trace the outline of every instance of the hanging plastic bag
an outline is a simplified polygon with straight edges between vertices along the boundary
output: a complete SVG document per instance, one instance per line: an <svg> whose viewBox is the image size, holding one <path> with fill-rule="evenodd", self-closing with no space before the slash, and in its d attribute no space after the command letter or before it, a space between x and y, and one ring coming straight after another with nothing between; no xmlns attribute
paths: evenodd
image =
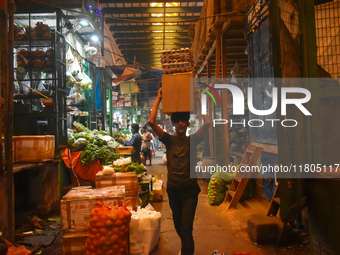
<svg viewBox="0 0 340 255"><path fill-rule="evenodd" d="M27 85L29 87L31 87L30 81L28 81L29 77L28 74L26 74L23 81L22 81L23 84L21 84L19 84L20 88L20 90L18 90L24 94L28 94L31 90L25 86L23 85L24 84Z"/></svg>
<svg viewBox="0 0 340 255"><path fill-rule="evenodd" d="M81 72L81 68L78 62L79 61L74 61L70 66L67 71L72 74L72 76L76 78Z"/></svg>
<svg viewBox="0 0 340 255"><path fill-rule="evenodd" d="M73 87L76 82L76 80L71 73L72 72L67 71L66 74L66 86L71 87Z"/></svg>
<svg viewBox="0 0 340 255"><path fill-rule="evenodd" d="M70 46L67 51L66 56L67 63L71 64L73 63L75 59L72 53L71 48Z"/></svg>
<svg viewBox="0 0 340 255"><path fill-rule="evenodd" d="M83 71L80 75L81 80L81 84L80 85L83 90L93 89L92 88L92 81Z"/></svg>
<svg viewBox="0 0 340 255"><path fill-rule="evenodd" d="M44 86L42 81L40 81L37 87L37 90L40 91L45 91L46 90L45 86Z"/></svg>

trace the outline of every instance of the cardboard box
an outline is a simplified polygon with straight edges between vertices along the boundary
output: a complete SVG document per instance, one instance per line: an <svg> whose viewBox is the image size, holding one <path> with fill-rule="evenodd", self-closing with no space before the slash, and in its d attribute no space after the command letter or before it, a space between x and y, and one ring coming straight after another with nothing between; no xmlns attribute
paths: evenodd
<svg viewBox="0 0 340 255"><path fill-rule="evenodd" d="M88 224L91 217L91 213L94 208L97 201L100 201L104 204L109 206L122 205L124 201L125 195L125 186L112 186L102 189L82 189L72 190L64 196L60 203L61 203L61 212L62 228L64 232L71 232L84 231L88 230Z"/></svg>
<svg viewBox="0 0 340 255"><path fill-rule="evenodd" d="M138 194L138 185L137 174L133 172L127 172L121 173L117 172L112 174L113 175L102 175L101 171L96 174L95 178L95 182L96 188L101 188L119 185L123 185L125 188L125 197L137 196Z"/></svg>
<svg viewBox="0 0 340 255"><path fill-rule="evenodd" d="M194 109L193 105L194 101L193 99L194 95L190 96L190 91L194 89L194 84L190 82L190 79L194 77L193 72L185 72L187 73L182 73L164 74L162 77L162 105L163 113L167 114L171 114L175 112L189 112Z"/></svg>
<svg viewBox="0 0 340 255"><path fill-rule="evenodd" d="M42 162L51 159L53 159L55 150L55 135L33 135L31 136L13 136L13 142L14 162Z"/></svg>
<svg viewBox="0 0 340 255"><path fill-rule="evenodd" d="M89 232L88 231L84 231L82 232L68 233L64 233L63 238L63 254L66 255L84 255L85 253L85 247L86 241L89 236Z"/></svg>
<svg viewBox="0 0 340 255"><path fill-rule="evenodd" d="M125 186L125 201L130 200L132 201L128 204L128 208L129 207L136 211L138 206L140 205L138 194L138 183L137 174L132 172L118 173L114 173L111 175L102 175L101 171L96 174L95 181L96 188L110 187L111 186L117 185L121 185Z"/></svg>

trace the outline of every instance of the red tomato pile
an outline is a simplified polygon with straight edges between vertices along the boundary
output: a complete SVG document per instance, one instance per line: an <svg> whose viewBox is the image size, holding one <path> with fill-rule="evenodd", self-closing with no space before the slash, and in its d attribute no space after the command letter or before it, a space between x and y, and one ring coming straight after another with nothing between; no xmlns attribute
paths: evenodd
<svg viewBox="0 0 340 255"><path fill-rule="evenodd" d="M98 201L95 208L91 214L91 219L89 224L90 234L86 242L85 248L86 252L85 255L125 255L127 246L129 227L129 223L131 219L131 213L126 207L130 201L125 202L122 207L117 207L111 208L102 204L102 203Z"/></svg>

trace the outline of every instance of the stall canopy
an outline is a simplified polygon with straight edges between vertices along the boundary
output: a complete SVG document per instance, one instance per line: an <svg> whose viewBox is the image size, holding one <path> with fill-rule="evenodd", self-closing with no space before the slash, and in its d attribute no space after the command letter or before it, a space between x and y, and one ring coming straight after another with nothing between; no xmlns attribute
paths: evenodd
<svg viewBox="0 0 340 255"><path fill-rule="evenodd" d="M112 66L114 67L109 67L117 77L112 79L112 86L116 86L124 82L134 79L138 77L142 74L142 71L140 69L136 69L128 66Z"/></svg>

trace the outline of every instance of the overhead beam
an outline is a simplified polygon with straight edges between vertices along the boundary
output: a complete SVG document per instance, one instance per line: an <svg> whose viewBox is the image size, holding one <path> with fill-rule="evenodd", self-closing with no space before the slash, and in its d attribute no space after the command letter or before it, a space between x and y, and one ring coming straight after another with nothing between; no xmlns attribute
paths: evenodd
<svg viewBox="0 0 340 255"><path fill-rule="evenodd" d="M164 22L167 23L187 22L189 22L193 23L197 21L199 17L199 15L195 16L185 17L181 16L173 17L163 17L113 17L110 15L105 15L104 17L107 24L114 23L118 22L116 21L135 23L141 22L160 23Z"/></svg>
<svg viewBox="0 0 340 255"><path fill-rule="evenodd" d="M138 25L132 26L134 25L122 26L118 26L110 24L110 31L116 32L135 31L147 31L164 30L164 26L162 25ZM187 24L189 25L172 25L174 26L167 25L165 26L165 30L188 30L188 29L191 25Z"/></svg>
<svg viewBox="0 0 340 255"><path fill-rule="evenodd" d="M128 45L132 43L132 44L139 43L154 43L156 42L163 43L163 38L155 39L154 37L151 42L151 39L147 39L139 38L141 39L129 38L119 38L115 37L116 41L117 44L121 45L128 44ZM187 43L191 43L191 41L189 37L182 37L180 38L170 38L166 39L165 38L166 42L177 43L175 44Z"/></svg>
<svg viewBox="0 0 340 255"><path fill-rule="evenodd" d="M166 7L165 9L162 7L104 7L101 11L103 15L108 14L145 14L160 13L164 13L164 9L166 14L167 13L200 13L202 8L203 7L197 6L183 6L181 7Z"/></svg>
<svg viewBox="0 0 340 255"><path fill-rule="evenodd" d="M165 1L146 0L124 0L124 3L141 3L139 4L146 3L152 3L159 2L161 3ZM195 1L191 0L177 0L174 2L185 3L192 2L197 3L199 2L203 3L203 0L199 0ZM112 2L112 0L100 0L100 4L111 4ZM121 1L120 3L122 3Z"/></svg>
<svg viewBox="0 0 340 255"><path fill-rule="evenodd" d="M132 46L136 45L141 46L153 46L153 48L164 44L160 42L152 42L152 40L149 40L149 42L141 42L131 43L127 43L117 44L120 46ZM187 41L188 42L181 42L174 44L176 43L171 42L171 39L167 39L169 40L165 42L164 45L177 45L179 47L187 47L191 46L191 42Z"/></svg>
<svg viewBox="0 0 340 255"><path fill-rule="evenodd" d="M138 55L142 52L138 50L127 50L129 56L130 55ZM150 55L151 54L161 54L162 52L162 50L157 50L153 49L155 50L150 50L148 51ZM125 49L122 49L121 51L124 56L126 52Z"/></svg>
<svg viewBox="0 0 340 255"><path fill-rule="evenodd" d="M143 51L148 50L152 50L156 48L161 48L164 46L162 45L155 45L151 46L139 45L137 44L133 46L120 46L118 47L122 50L126 48L126 49L130 51L133 50L138 50ZM190 46L189 44L187 45L177 45L172 44L168 45L165 45L165 49L175 49L182 48L186 46Z"/></svg>
<svg viewBox="0 0 340 255"><path fill-rule="evenodd" d="M119 33L115 34L115 32L113 36L115 39L125 38L129 38L152 37L159 37L163 38L164 34L165 33L160 33L151 32L147 33ZM189 38L188 35L188 33L184 32L166 32L164 37L185 37ZM164 38L166 39L168 38Z"/></svg>
<svg viewBox="0 0 340 255"><path fill-rule="evenodd" d="M163 45L146 46L142 45L136 45L134 46L124 46L120 47L119 46L120 50L124 50L133 51L131 50L137 51L141 51L158 49L163 48ZM179 48L183 48L183 45L170 44L165 46L165 49L169 50L175 50Z"/></svg>

